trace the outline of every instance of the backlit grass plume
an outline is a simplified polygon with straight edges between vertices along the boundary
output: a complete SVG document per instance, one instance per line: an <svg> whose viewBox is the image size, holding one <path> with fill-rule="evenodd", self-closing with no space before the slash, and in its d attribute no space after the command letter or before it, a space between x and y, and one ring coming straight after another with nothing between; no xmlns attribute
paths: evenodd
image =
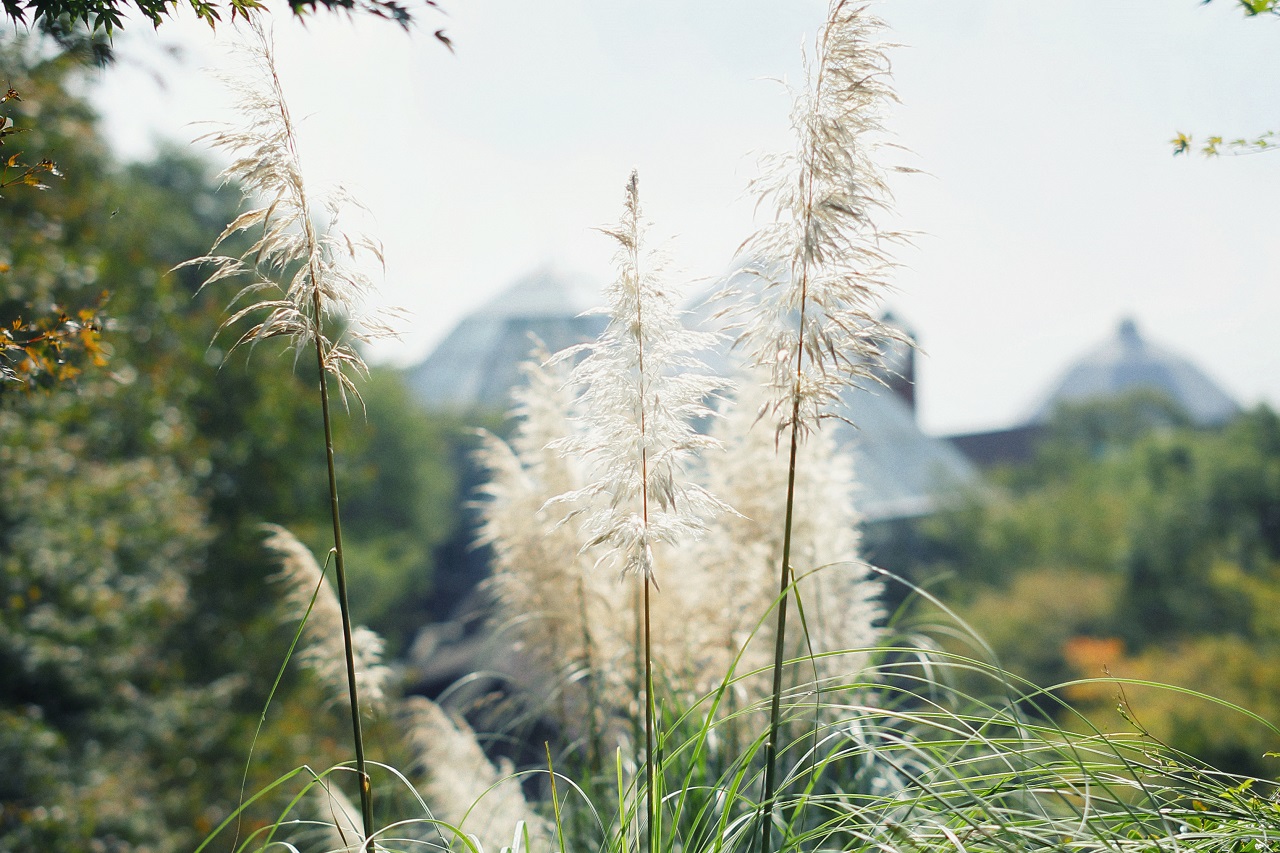
<svg viewBox="0 0 1280 853"><path fill-rule="evenodd" d="M186 263L213 267L205 285L232 277L249 279L232 304L240 306L224 323L224 328L248 320L254 324L237 339L236 346L283 336L299 358L309 349L315 350L324 433L337 586L357 771L360 782L364 837L373 837L372 796L364 753L356 659L349 610L328 385L330 375L336 379L344 399L348 389L359 396L350 374L368 371L351 341L368 341L393 334L388 325L362 310L372 290L371 280L354 266L359 255L366 251L381 261L381 250L376 242L343 234L335 228L341 209L352 200L344 193L334 193L317 206L304 181L295 131L276 68L270 38L255 21L252 42L241 47L247 77L228 79L243 124L209 133L204 139L231 156L232 162L220 177L241 187L248 208L223 230L210 254ZM215 254L232 236L243 232L249 235L252 244L237 256ZM321 232L315 222L326 216L330 227Z"/></svg>
<svg viewBox="0 0 1280 853"><path fill-rule="evenodd" d="M776 569L782 555L788 476L787 459L779 454L772 432L756 428L756 416L768 389L748 373L738 382L738 391L710 428L725 450L705 460L706 487L738 511L718 517L702 540L692 546L692 561L700 584L716 593L685 597L687 607L694 606L685 634L690 647L685 660L714 659L712 664L699 666L701 689L710 690L740 652L737 668L740 675L769 667L773 636L769 625L757 627L758 620L774 606L777 598ZM881 584L869 578L859 559L858 514L855 507L853 462L830 435L816 431L798 451L808 475L796 484L795 504L790 562L801 576L812 651L818 654L871 647L879 638ZM859 670L859 662L844 656L822 659L848 676ZM809 651L804 642L791 642L786 657L799 657ZM735 680L735 691L761 687L759 678ZM737 697L752 703L764 690Z"/></svg>
<svg viewBox="0 0 1280 853"><path fill-rule="evenodd" d="M875 371L887 342L906 342L901 332L877 317L893 263L887 250L904 239L901 233L882 231L875 222L891 202L883 170L873 161L885 106L897 100L889 84L890 64L875 36L883 26L858 3L836 0L819 38L816 57L807 63L808 86L797 94L792 119L796 140L795 150L766 159L764 175L753 183L763 208L773 207L775 217L744 243L742 251L752 286L728 288L720 297L734 297L739 304L725 312L736 319L737 341L751 364L768 368L770 393L766 411L780 434L794 425L802 436L823 418L839 415L841 391L860 381L875 381Z"/></svg>
<svg viewBox="0 0 1280 853"><path fill-rule="evenodd" d="M453 827L477 840L482 851L497 851L511 844L514 836L527 837L529 844L523 849L533 851L549 849L550 826L528 805L519 780L508 760L500 760L496 766L486 756L469 725L464 720L451 716L425 697L413 696L404 701L404 715L408 741L424 780L419 788L448 842L453 842L444 826ZM453 849L467 849L460 844Z"/></svg>
<svg viewBox="0 0 1280 853"><path fill-rule="evenodd" d="M264 543L280 560L280 572L273 578L281 584L287 617L294 622L304 622L298 660L313 672L335 703L347 698L347 680L341 608L338 599L311 551L286 528L276 525L265 525L268 535ZM352 633L357 685L367 710L379 708L385 703L387 682L392 670L381 663L385 642L376 632L359 625Z"/></svg>
<svg viewBox="0 0 1280 853"><path fill-rule="evenodd" d="M343 391L357 392L350 373L366 373L366 366L352 342L368 342L396 335L380 313L365 310L374 282L356 266L363 255L382 263L382 246L366 236L347 234L337 228L343 209L358 205L341 187L317 198L308 191L299 157L295 128L280 83L269 36L257 21L251 23L254 39L240 46L245 76L229 77L225 81L235 97L241 123L206 134L200 138L233 158L219 178L241 187L247 209L228 225L215 242L212 253L185 264L212 267L205 286L226 278L249 279L234 301L235 310L224 324L224 329L248 320L253 324L236 340L236 346L284 336L300 357L308 347L317 346L324 370L339 381ZM231 237L244 232L252 243L237 256L216 254Z"/></svg>
<svg viewBox="0 0 1280 853"><path fill-rule="evenodd" d="M606 290L608 324L598 341L563 351L557 358L583 357L572 373L570 383L583 389L579 399L578 430L553 446L584 460L589 470L589 485L564 497L595 503L588 515L589 545L607 545L621 571L654 580L653 547L658 542L675 542L701 530L705 519L723 507L709 492L681 475L684 466L697 454L716 446L715 440L696 431L690 422L713 415L705 401L723 383L701 372L705 369L694 354L713 345L714 337L684 328L674 291L662 282L659 258L643 243L646 225L640 209L637 176L634 171L626 187L624 215L618 226L600 229L617 243L618 276Z"/></svg>
<svg viewBox="0 0 1280 853"><path fill-rule="evenodd" d="M584 467L574 458L548 446L575 429L572 418L576 403L569 381L570 364L565 360L549 364L547 352L539 345L522 369L528 383L513 392L515 428L509 444L487 432L478 459L490 474L482 489L480 542L492 547L491 586L496 598L495 630L510 638L514 674L527 696L538 699L538 711L551 716L570 741L586 740L593 765L605 752L602 745L606 732L626 717L636 699L626 677L632 646L634 614L625 605L627 596L616 578L594 569L594 555L585 552L584 519L580 513L564 520L564 512L580 508L563 502L548 507L549 499L584 487Z"/></svg>

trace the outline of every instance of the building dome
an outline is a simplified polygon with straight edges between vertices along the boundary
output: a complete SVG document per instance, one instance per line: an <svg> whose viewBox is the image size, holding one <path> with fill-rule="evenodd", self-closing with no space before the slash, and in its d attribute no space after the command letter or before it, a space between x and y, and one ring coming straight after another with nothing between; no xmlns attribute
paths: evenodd
<svg viewBox="0 0 1280 853"><path fill-rule="evenodd" d="M407 371L408 385L426 406L459 410L480 409L504 411L510 406L510 390L520 382L520 365L529 358L535 336L552 352L597 338L607 322L602 315L581 316L602 301L601 290L588 279L547 267L520 278L492 300L462 320L423 362Z"/></svg>
<svg viewBox="0 0 1280 853"><path fill-rule="evenodd" d="M1042 424L1060 405L1108 398L1140 390L1154 391L1163 394L1182 408L1196 425L1205 426L1220 424L1232 418L1240 407L1217 385L1189 361L1142 338L1133 319L1127 318L1120 323L1114 336L1071 366L1046 397L1034 410L1029 421Z"/></svg>
<svg viewBox="0 0 1280 853"><path fill-rule="evenodd" d="M524 380L519 369L531 352L531 334L542 340L551 352L598 338L608 321L602 314L582 315L604 299L599 289L585 279L545 268L520 279L487 304L460 322L426 359L407 373L408 382L420 401L433 408L505 410L510 406L510 391ZM939 489L976 482L977 472L966 458L948 443L924 434L916 424L911 395L869 381L866 389L848 389L844 395L849 415L858 427L836 421L830 423L837 441L853 454L859 487L860 512L868 522L919 516L934 510ZM740 356L722 351L701 354L710 372L726 376L733 374ZM721 330L713 309L697 298L687 324L705 331ZM891 380L910 384L910 350L893 353Z"/></svg>

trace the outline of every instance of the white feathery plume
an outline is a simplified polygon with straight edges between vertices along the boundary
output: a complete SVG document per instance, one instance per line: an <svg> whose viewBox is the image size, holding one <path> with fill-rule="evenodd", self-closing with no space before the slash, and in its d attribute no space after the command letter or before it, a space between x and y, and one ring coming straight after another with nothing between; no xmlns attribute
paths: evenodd
<svg viewBox="0 0 1280 853"><path fill-rule="evenodd" d="M739 675L766 667L772 654L773 624L766 620L748 644L748 638L765 612L774 605L778 592L775 578L782 553L788 464L769 431L752 428L769 389L748 375L710 429L725 450L705 460L706 487L738 510L714 519L704 539L694 546L689 564L700 577L683 596L683 610L689 615L683 637L688 648L684 660L698 664L700 689L711 689L740 650ZM858 516L854 502L852 460L830 437L819 431L807 441L799 454L808 476L797 481L790 562L802 579L800 589L810 628L809 644L815 653L867 647L878 637L880 585L869 577L858 560ZM759 695L758 686L739 683L742 697ZM809 647L797 639L788 655L806 653ZM848 670L858 666L846 658L839 662Z"/></svg>
<svg viewBox="0 0 1280 853"><path fill-rule="evenodd" d="M483 850L498 850L508 843L519 825L527 826L532 850L545 849L550 846L551 832L545 821L529 807L510 762L504 759L496 767L489 761L466 722L452 717L436 704L421 696L411 696L404 702L404 714L408 741L424 779L419 789L434 818L455 827L476 838Z"/></svg>
<svg viewBox="0 0 1280 853"><path fill-rule="evenodd" d="M573 430L573 401L567 360L548 364L545 350L539 346L522 369L528 383L513 392L516 426L510 444L485 432L479 458L490 477L482 488L480 542L493 547L492 585L497 601L497 628L511 636L524 688L546 699L548 685L555 685L560 699L547 708L570 737L585 736L593 724L599 734L618 713L634 701L622 673L633 630L625 626L633 616L622 603L622 587L592 570L591 556L585 553L581 516L562 521L547 505L549 499L583 487L583 472L576 460L547 446Z"/></svg>
<svg viewBox="0 0 1280 853"><path fill-rule="evenodd" d="M572 367L566 360L554 360L542 341L535 338L528 358L521 366L520 371L525 381L512 391L512 407L508 415L518 423L510 444L520 457L523 465L537 477L543 487L554 490L557 494L580 486L583 478L581 467L574 459L549 447L551 442L570 433L574 427L573 419L577 402L571 378Z"/></svg>
<svg viewBox="0 0 1280 853"><path fill-rule="evenodd" d="M572 382L583 389L579 402L578 430L552 446L585 460L590 473L589 485L562 496L564 502L591 504L586 526L589 546L606 544L625 572L653 579L653 546L660 542L677 542L701 531L705 519L725 507L701 486L681 480L682 468L695 454L714 448L715 440L694 430L691 421L713 415L705 401L722 383L700 372L705 369L693 354L711 347L715 337L684 328L674 292L661 282L659 261L643 242L646 224L639 205L637 175L633 172L627 184L623 218L617 227L600 229L617 242L618 276L606 290L608 324L598 341L558 353L559 360L584 356L572 372Z"/></svg>
<svg viewBox="0 0 1280 853"><path fill-rule="evenodd" d="M581 388L579 430L552 446L584 459L590 472L588 485L554 500L570 505L585 504L586 547L603 546L601 561L620 565L623 575L638 575L637 616L637 689L644 697L645 741L644 759L647 845L656 845L658 798L654 781L656 716L651 591L655 587L654 546L688 540L704 530L706 517L728 508L699 485L684 482L684 468L692 457L715 446L714 439L696 432L690 421L713 415L705 401L721 383L699 371L705 369L692 354L713 344L714 336L691 332L683 326L673 293L662 284L658 260L644 243L645 227L639 202L637 173L633 171L627 184L623 218L616 228L601 229L616 241L618 276L606 290L608 324L597 342L566 350L557 357L567 359L583 356L570 377Z"/></svg>
<svg viewBox="0 0 1280 853"><path fill-rule="evenodd" d="M281 570L272 578L282 584L288 618L293 621L305 620L299 661L312 671L329 692L331 701L340 702L347 698L348 685L340 605L320 566L308 548L287 529L277 525L263 525L269 534L264 543L280 560ZM369 709L377 709L384 703L391 670L381 663L384 643L380 635L361 625L352 632L352 641L357 684L361 697Z"/></svg>
<svg viewBox="0 0 1280 853"><path fill-rule="evenodd" d="M740 331L735 343L745 351L749 367L769 371L768 396L757 417L774 420L774 442L788 434L787 482L782 551L778 566L778 599L768 736L765 740L759 849L771 848L777 777L783 677L788 646L786 624L794 572L796 474L801 438L814 432L823 418L837 418L842 391L861 380L874 379L886 342L899 342L905 336L877 319L877 307L893 263L886 249L902 237L877 228L876 219L891 199L884 176L872 159L885 105L896 99L888 82L889 62L874 38L881 25L859 1L832 0L812 64L807 61L808 85L797 97L791 116L796 135L795 151L775 159L755 185L762 204L774 203L775 219L742 245L746 277L755 279L756 288L736 287L733 279L719 297L739 297L739 308L721 311L734 316Z"/></svg>
<svg viewBox="0 0 1280 853"><path fill-rule="evenodd" d="M879 230L874 219L888 206L889 194L884 175L872 160L885 106L896 99L889 84L889 61L875 37L881 26L858 0L832 0L813 62L807 61L807 86L798 95L792 117L797 142L794 152L775 158L755 187L763 204L774 203L775 219L743 244L747 273L758 281L754 289L728 286L720 297L737 296L740 307L721 312L734 315L740 330L735 344L744 348L749 366L769 371L768 397L757 415L774 421L776 442L788 433L789 449L783 543L778 572L778 598L769 731L764 747L760 849L768 849L773 828L785 659L788 651L786 621L798 553L793 553L797 462L801 439L816 431L822 418L838 417L842 391L861 380L875 380L885 343L903 340L901 332L876 319L878 305L892 262L886 250L902 236Z"/></svg>
<svg viewBox="0 0 1280 853"><path fill-rule="evenodd" d="M354 265L363 254L383 263L381 245L369 237L345 234L336 227L343 208L359 205L340 188L317 200L309 197L298 155L296 135L276 69L270 37L255 18L250 24L255 38L239 47L247 75L223 78L236 97L243 125L227 126L200 138L231 155L232 162L219 177L240 186L248 208L227 226L208 255L182 264L212 267L205 285L227 278L250 278L232 304L240 304L223 325L225 329L253 315L267 314L239 337L235 346L285 336L298 354L319 340L324 369L338 380L340 389L358 394L347 369L363 374L368 370L351 341L367 342L396 335L384 316L398 310L367 312L365 304L374 289L371 279ZM229 238L243 231L255 238L239 257L214 254ZM327 219L328 228L317 231L316 219Z"/></svg>
<svg viewBox="0 0 1280 853"><path fill-rule="evenodd" d="M806 62L808 86L797 95L792 120L796 136L796 150L767 160L765 174L752 184L763 205L774 204L776 217L742 245L746 277L759 280L747 287L734 280L717 298L734 298L737 304L721 312L734 318L737 340L751 364L768 369L771 393L760 413L774 421L779 435L793 426L804 436L823 418L837 416L841 390L860 381L873 380L886 343L905 341L901 332L878 319L879 300L888 287L887 275L893 265L887 249L904 235L880 230L874 221L889 205L890 196L883 172L872 159L886 104L897 101L889 82L890 66L882 45L874 40L883 25L859 2L835 1L818 40L816 62Z"/></svg>
<svg viewBox="0 0 1280 853"><path fill-rule="evenodd" d="M782 554L788 462L769 433L753 428L758 409L769 393L764 382L744 380L733 400L711 429L726 451L707 462L707 486L734 503L741 516L720 521L740 541L763 542L774 567ZM853 491L855 481L852 456L840 450L833 436L818 431L807 440L799 458L807 475L796 480L792 532L791 561L798 573L858 557L860 518L856 510ZM777 591L761 581L766 608ZM762 609L752 610L757 617Z"/></svg>

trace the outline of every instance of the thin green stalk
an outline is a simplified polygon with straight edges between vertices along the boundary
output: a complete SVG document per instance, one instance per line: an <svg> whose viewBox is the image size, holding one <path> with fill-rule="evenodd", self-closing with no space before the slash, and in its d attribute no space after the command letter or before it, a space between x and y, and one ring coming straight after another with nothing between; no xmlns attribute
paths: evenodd
<svg viewBox="0 0 1280 853"><path fill-rule="evenodd" d="M805 329L809 279L807 263L802 263L795 376L792 397L789 458L783 545L779 577L779 596L775 646L769 735L765 745L766 763L761 804L762 817L760 843L760 853L768 853L775 805L777 752L785 643L786 618L793 575L790 563L795 495L795 485L800 425L800 396L805 348ZM810 224L814 202L814 170L812 164L816 155L811 146L806 151L807 161L805 171L806 219L804 231L806 241L813 239ZM825 68L825 63L819 65L815 91L821 90ZM823 49L819 55L825 58L825 41L829 32L823 34Z"/></svg>
<svg viewBox="0 0 1280 853"><path fill-rule="evenodd" d="M655 845L656 813L653 766L654 762L654 685L652 669L650 586L650 566L646 563L643 589L645 705L646 745L645 765L647 812L647 850L651 853L658 853ZM643 329L643 300L637 297L638 362L640 397L641 467L642 517L646 532L649 524L649 489L647 455L647 421L644 400L646 390L645 373ZM634 258L638 288L640 283L639 258L637 254ZM648 547L647 538L644 547Z"/></svg>
<svg viewBox="0 0 1280 853"><path fill-rule="evenodd" d="M371 784L366 768L353 648L352 632L347 590L336 472L334 446L323 349L323 339L320 333L321 311L320 295L317 287L313 299L317 325L315 337L329 485L330 506L334 537L337 590L340 605L356 759L356 767L360 788L361 808L365 840L371 839L374 835Z"/></svg>
<svg viewBox="0 0 1280 853"><path fill-rule="evenodd" d="M650 579L646 576L644 580L644 626L645 672L646 756L645 766L647 801L647 836L649 853L658 853L655 845L657 824L654 779L654 707L650 615Z"/></svg>
<svg viewBox="0 0 1280 853"><path fill-rule="evenodd" d="M654 761L654 707L652 661L650 603L651 565L645 560L643 584L643 638L646 753L645 758L646 800L646 836L648 853L658 853L655 842L656 814L653 765ZM647 441L647 424L645 397L648 387L646 379L643 305L638 238L630 247L632 265L635 271L637 288L636 317L638 386L640 399L639 414L641 465L642 522L647 534L649 523L649 491ZM634 193L636 177L633 171L630 187ZM647 535L641 547L649 548Z"/></svg>
<svg viewBox="0 0 1280 853"><path fill-rule="evenodd" d="M761 821L760 852L767 853L771 834L776 786L777 752L785 644L786 621L792 577L790 558L792 539L796 471L797 465L799 401L797 396L793 406L783 544L781 560L777 618L775 633L775 654L773 670L769 734L765 744L765 772L761 802Z"/></svg>
<svg viewBox="0 0 1280 853"><path fill-rule="evenodd" d="M644 641L643 594L638 586L633 596L633 614L635 621L635 630L634 643L635 657L634 690L638 697L645 689L644 674L645 670L644 653ZM638 716L632 716L630 720L637 765L644 763L640 754L641 726Z"/></svg>
<svg viewBox="0 0 1280 853"><path fill-rule="evenodd" d="M563 820L561 815L560 804L556 786L556 776L553 765L549 742L544 741L544 747L546 751L553 811L560 852L567 851L563 828Z"/></svg>

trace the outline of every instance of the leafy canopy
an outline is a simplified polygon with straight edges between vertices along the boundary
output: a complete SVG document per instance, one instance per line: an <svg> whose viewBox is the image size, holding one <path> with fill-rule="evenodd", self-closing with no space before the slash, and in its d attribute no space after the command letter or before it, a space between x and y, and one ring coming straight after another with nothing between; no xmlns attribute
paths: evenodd
<svg viewBox="0 0 1280 853"><path fill-rule="evenodd" d="M1004 666L1042 686L1108 674L1180 685L1247 707L1271 719L1280 718L1280 680L1272 663L1280 646L1280 415L1262 406L1215 430L1195 430L1171 403L1145 394L1062 409L1056 415L1034 461L1002 473L1002 488L971 496L926 523L938 570L957 577L957 609L993 649ZM1271 735L1241 719L1224 719L1220 709L1187 701L1168 691L1127 689L1125 720L1116 715L1116 686L1070 687L1063 695L1100 725L1134 726L1221 768L1273 773L1261 755L1275 746Z"/></svg>
<svg viewBox="0 0 1280 853"><path fill-rule="evenodd" d="M80 24L110 36L117 28L123 28L125 13L134 8L157 27L184 5L180 0L0 0L3 5L4 17L16 24L35 26L57 35L66 33L71 25ZM302 16L324 6L327 10L365 13L391 20L407 28L413 19L410 7L398 0L288 0L294 15ZM260 0L185 0L186 5L202 20L214 27L228 12L233 22L238 16L246 18L264 7ZM425 6L438 7L436 0L419 0ZM435 36L448 45L447 40L439 30Z"/></svg>

